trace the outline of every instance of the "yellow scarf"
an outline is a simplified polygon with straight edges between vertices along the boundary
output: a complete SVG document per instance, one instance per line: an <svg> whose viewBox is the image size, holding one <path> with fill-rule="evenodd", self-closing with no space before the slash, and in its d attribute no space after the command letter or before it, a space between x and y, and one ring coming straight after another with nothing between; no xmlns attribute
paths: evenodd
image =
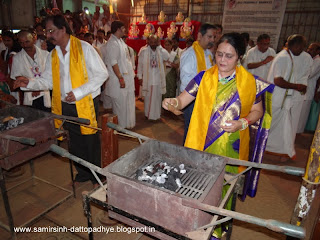
<svg viewBox="0 0 320 240"><path fill-rule="evenodd" d="M192 46L195 52L197 61L197 72L205 71L207 69L206 64L205 58L205 54L204 50L200 45L198 41L195 41ZM209 55L209 57L212 67L213 65L213 61L211 55Z"/></svg>
<svg viewBox="0 0 320 240"><path fill-rule="evenodd" d="M215 66L206 71L202 79L197 95L194 108L189 127L185 144L185 146L191 148L202 151L204 150L204 146L212 110L216 100L216 96L218 85L218 68L216 64ZM248 115L255 100L256 96L256 86L255 79L252 74L247 71L241 66L236 68L236 82L241 104L241 109L240 118L245 117ZM250 139L249 132L248 128L240 132L240 141L239 160L248 160L249 154L249 143ZM248 91L249 89L253 91Z"/></svg>
<svg viewBox="0 0 320 240"><path fill-rule="evenodd" d="M70 76L73 89L77 88L88 82L88 77L84 57L80 40L70 35ZM52 112L61 116L62 112L61 96L60 87L60 78L59 57L55 48L52 53L52 76L53 80L52 103ZM94 105L91 93L80 100L76 101L76 107L79 119L80 118L90 119L90 126L97 128L97 124ZM85 135L94 134L97 130L87 127L81 126L81 133ZM61 124L61 120L55 120L55 127L58 128Z"/></svg>

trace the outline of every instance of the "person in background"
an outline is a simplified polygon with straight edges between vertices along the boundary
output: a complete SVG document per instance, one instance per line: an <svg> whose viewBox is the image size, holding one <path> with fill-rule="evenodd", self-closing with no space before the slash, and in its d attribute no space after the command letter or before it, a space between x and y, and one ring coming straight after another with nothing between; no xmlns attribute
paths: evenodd
<svg viewBox="0 0 320 240"><path fill-rule="evenodd" d="M91 33L85 33L84 36L84 41L88 42L88 43L94 47L94 48L98 53L100 57L102 56L101 53L100 49L93 45L94 39L94 35Z"/></svg>
<svg viewBox="0 0 320 240"><path fill-rule="evenodd" d="M113 113L118 116L118 121L120 126L124 128L133 128L136 122L135 109L134 79L134 73L132 64L127 45L125 43L122 39L125 33L126 29L123 22L119 21L114 21L111 25L111 29L112 35L107 43L106 48L106 53L107 53L104 57L104 62L109 70L110 76L109 80L106 83L104 94L111 98L112 106Z"/></svg>
<svg viewBox="0 0 320 240"><path fill-rule="evenodd" d="M222 35L222 26L218 24L214 24L214 29L213 33L214 37L214 43L210 49L209 49L212 53L213 57L213 61L215 64L214 56L215 58L215 52L217 49L217 44L219 41Z"/></svg>
<svg viewBox="0 0 320 240"><path fill-rule="evenodd" d="M255 44L253 40L251 39L250 39L248 44L250 44L248 45L252 48L255 47Z"/></svg>
<svg viewBox="0 0 320 240"><path fill-rule="evenodd" d="M144 108L145 116L150 120L156 120L160 119L161 115L161 107L162 95L166 93L166 80L164 62L169 59L169 54L165 49L161 47L159 36L151 34L148 38L147 42L148 46L141 49L139 54L138 61L138 68L137 75L139 82L142 87L142 95L144 98Z"/></svg>
<svg viewBox="0 0 320 240"><path fill-rule="evenodd" d="M164 99L162 105L164 109L171 111L176 114L180 114L182 109L195 100L195 104L185 143L185 147L246 161L261 162L271 121L270 104L266 95L272 92L274 86L254 76L238 63L245 52L245 45L244 41L239 33L229 33L223 35L218 43L218 47L216 53L216 65L206 71L202 71L193 78L183 92L176 98L168 98ZM258 176L258 171L251 171L247 176L242 198L243 200L247 194L252 197L256 195ZM225 171L236 174L245 168L227 165ZM219 239L223 236L224 231L221 226L216 228L213 234L214 239ZM231 209L232 198L227 203L226 209ZM223 189L222 197L224 196L228 188L227 184ZM254 158L249 158L250 150L254 152L250 156Z"/></svg>
<svg viewBox="0 0 320 240"><path fill-rule="evenodd" d="M10 31L3 31L2 34L3 41L6 47L6 49L1 52L1 57L4 61L1 63L5 65L3 69L5 69L4 75L5 73L8 82L7 82L9 86L11 91L11 95L15 97L16 100L17 98L17 104L22 106L23 102L23 92L20 90L14 90L13 87L13 82L10 78L11 68L12 68L13 56L17 53L21 51L21 47L17 40L16 39L14 34Z"/></svg>
<svg viewBox="0 0 320 240"><path fill-rule="evenodd" d="M47 50L47 39L46 39L44 26L40 23L39 23L35 25L35 31L37 39L35 43L35 47L36 46L41 49L43 50Z"/></svg>
<svg viewBox="0 0 320 240"><path fill-rule="evenodd" d="M276 85L272 97L272 113L273 119L267 144L266 149L269 153L280 155L282 160L295 159L296 155L294 145L296 136L297 126L301 111L302 101L300 105L299 100L304 97L307 89L307 75L300 79L299 76L301 76L299 72L303 69L302 74L308 69L307 62L298 61L298 56L302 53L306 43L305 37L297 34L290 36L287 41L288 45L288 48L282 50L273 60L269 71L267 81Z"/></svg>
<svg viewBox="0 0 320 240"><path fill-rule="evenodd" d="M169 57L167 61L165 61L166 73L166 92L163 96L163 98L171 98L176 96L177 80L177 73L179 66L179 58L178 54L174 51L173 50L173 41L167 38L164 42L164 48L168 51L169 55Z"/></svg>
<svg viewBox="0 0 320 240"><path fill-rule="evenodd" d="M41 77L45 69L47 57L49 53L45 50L43 50L35 45L35 37L31 31L23 30L18 33L18 40L21 46L22 46L22 50L16 54L13 58L12 69L11 68L10 78L14 80L20 76L24 76L28 78L35 78ZM23 104L27 106L31 106L34 108L49 112L51 111L51 99L49 90L37 91L30 91L26 90L28 91L24 91L24 99Z"/></svg>
<svg viewBox="0 0 320 240"><path fill-rule="evenodd" d="M76 35L79 40L83 40L84 42L84 37L85 33L84 32L80 32Z"/></svg>
<svg viewBox="0 0 320 240"><path fill-rule="evenodd" d="M103 29L99 29L97 32L97 34L96 38L93 43L93 46L97 47L100 50L102 46L106 44L108 42L105 39L105 31Z"/></svg>
<svg viewBox="0 0 320 240"><path fill-rule="evenodd" d="M194 42L194 38L191 36L187 38L186 41L186 48L182 50L185 50L192 46L193 42Z"/></svg>
<svg viewBox="0 0 320 240"><path fill-rule="evenodd" d="M180 77L181 83L180 88L180 92L183 92L186 87L191 80L201 71L209 69L213 66L213 55L209 49L214 45L214 34L216 27L210 24L205 23L201 25L198 35L197 41L194 42L192 46L185 51L181 57L180 64ZM184 142L188 131L189 124L193 110L194 102L191 102L190 105L184 108L184 123L185 121L184 130Z"/></svg>
<svg viewBox="0 0 320 240"><path fill-rule="evenodd" d="M179 35L177 34L175 34L172 39L172 43L173 49L172 49L178 56L180 60L181 56L183 50L180 48L179 47Z"/></svg>
<svg viewBox="0 0 320 240"><path fill-rule="evenodd" d="M221 24L214 24L214 26L215 26L217 30L216 32L215 41L216 43L219 42L219 41L222 36L222 34L223 28Z"/></svg>
<svg viewBox="0 0 320 240"><path fill-rule="evenodd" d="M308 54L312 57L312 67L307 83L307 90L304 102L302 108L300 116L298 128L297 133L301 133L304 132L305 128L309 131L315 131L316 125L315 123L313 127L310 127L313 125L311 124L306 127L307 122L309 117L311 121L315 118L318 118L319 112L320 111L315 111L316 107L317 104L313 103L313 108L312 114L310 111L311 105L316 94L317 96L317 89L318 91L317 84L318 79L319 81L320 75L320 44L318 43L311 43L308 48L307 50ZM316 115L315 117L312 115Z"/></svg>
<svg viewBox="0 0 320 240"><path fill-rule="evenodd" d="M111 31L108 31L106 34L105 40L108 41L111 36Z"/></svg>
<svg viewBox="0 0 320 240"><path fill-rule="evenodd" d="M276 55L276 53L273 48L268 47L270 46L270 36L266 34L261 34L257 39L257 46L256 46L252 48L247 52L247 56L244 61L244 67L250 72L254 75L256 75L260 77L265 80L267 79L268 74L271 64L272 61Z"/></svg>

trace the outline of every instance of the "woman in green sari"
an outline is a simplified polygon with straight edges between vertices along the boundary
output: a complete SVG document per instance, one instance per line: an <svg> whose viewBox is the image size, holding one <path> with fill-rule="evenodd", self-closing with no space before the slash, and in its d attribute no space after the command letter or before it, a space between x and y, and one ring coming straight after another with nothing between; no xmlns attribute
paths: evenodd
<svg viewBox="0 0 320 240"><path fill-rule="evenodd" d="M215 55L216 65L204 72L200 72L189 84L185 90L176 98L168 98L163 100L162 107L177 114L186 106L195 99L195 106L193 111L185 145L187 147L215 154L234 158L242 160L248 160L256 162L261 162L269 129L271 123L270 106L270 97L265 97L273 91L273 86L254 76L245 69L239 63L241 58L245 52L245 46L244 41L239 33L230 33L222 36L218 43L218 47ZM247 194L253 197L256 193L259 171L251 171L246 177L243 200ZM245 169L241 167L226 165L226 171L235 174ZM215 230L214 237L219 238L223 235L221 227ZM230 200L225 209L231 209L231 201ZM227 190L224 186L222 198Z"/></svg>

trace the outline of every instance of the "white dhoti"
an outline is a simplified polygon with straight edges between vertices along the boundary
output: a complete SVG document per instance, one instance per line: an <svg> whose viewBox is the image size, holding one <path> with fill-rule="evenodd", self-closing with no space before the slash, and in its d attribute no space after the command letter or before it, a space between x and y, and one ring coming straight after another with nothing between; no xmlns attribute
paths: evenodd
<svg viewBox="0 0 320 240"><path fill-rule="evenodd" d="M130 129L134 127L136 122L135 109L135 96L134 91L130 91L123 89L124 90L120 90L120 95L117 97L111 97L113 113L117 115L118 117L118 123L121 127Z"/></svg>
<svg viewBox="0 0 320 240"><path fill-rule="evenodd" d="M307 122L311 106L312 100L305 100L302 105L302 107L299 120L297 131L297 133L303 133Z"/></svg>
<svg viewBox="0 0 320 240"><path fill-rule="evenodd" d="M162 96L160 88L160 85L150 85L145 97L144 98L144 106L145 116L150 120L156 120L160 118L161 114L161 110Z"/></svg>
<svg viewBox="0 0 320 240"><path fill-rule="evenodd" d="M103 91L100 97L100 99L103 103L103 108L106 109L111 109L112 107L112 100L110 96L106 95L104 91Z"/></svg>
<svg viewBox="0 0 320 240"><path fill-rule="evenodd" d="M302 101L292 101L292 104L285 104L283 108L276 106L272 106L272 121L266 148L266 151L282 154L287 154L291 158L296 154L295 150L294 145L299 118L302 106Z"/></svg>
<svg viewBox="0 0 320 240"><path fill-rule="evenodd" d="M293 104L291 112L292 118L293 128L294 136L294 138L296 134L298 129L299 121L301 114L303 103L305 101L297 100L293 100L292 103Z"/></svg>

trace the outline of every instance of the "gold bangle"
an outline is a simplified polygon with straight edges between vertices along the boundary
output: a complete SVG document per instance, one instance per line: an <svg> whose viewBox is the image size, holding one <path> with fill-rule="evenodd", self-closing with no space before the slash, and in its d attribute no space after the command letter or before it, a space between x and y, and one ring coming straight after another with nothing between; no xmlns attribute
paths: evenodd
<svg viewBox="0 0 320 240"><path fill-rule="evenodd" d="M178 108L179 103L177 98L172 98L176 101L176 105L173 105L174 108Z"/></svg>

